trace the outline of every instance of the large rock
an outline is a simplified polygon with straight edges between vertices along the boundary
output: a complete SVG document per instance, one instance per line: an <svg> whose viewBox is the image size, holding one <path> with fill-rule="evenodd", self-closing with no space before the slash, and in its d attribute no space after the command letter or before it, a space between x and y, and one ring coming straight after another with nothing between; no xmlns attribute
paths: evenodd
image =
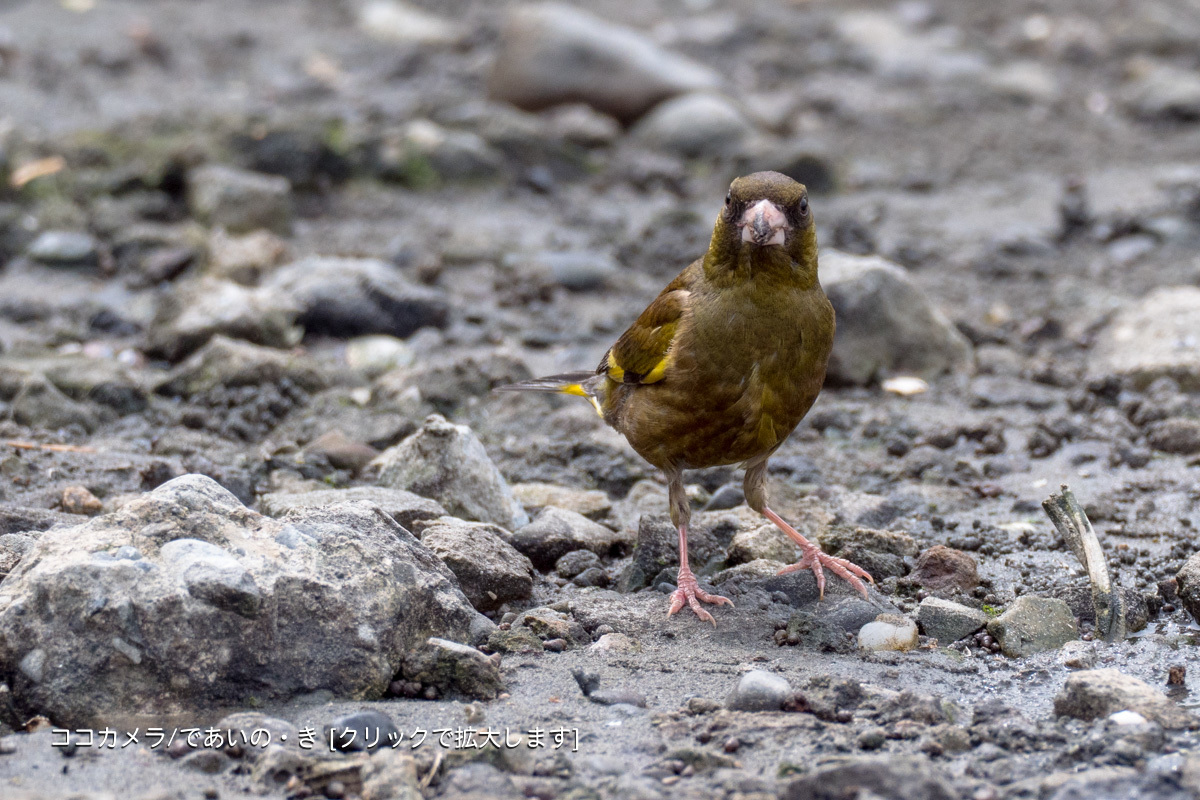
<svg viewBox="0 0 1200 800"><path fill-rule="evenodd" d="M635 137L648 146L674 153L687 158L730 156L737 155L754 132L754 128L737 107L727 98L711 93L690 93L663 102L641 119L632 132Z"/></svg>
<svg viewBox="0 0 1200 800"><path fill-rule="evenodd" d="M1184 607L1196 620L1200 622L1200 553L1196 553L1187 560L1176 576L1178 595Z"/></svg>
<svg viewBox="0 0 1200 800"><path fill-rule="evenodd" d="M0 400L7 400L15 396L26 379L42 374L60 391L74 401L90 402L105 406L122 415L144 411L148 403L148 392L142 380L126 367L114 359L89 357L82 354L66 354L42 357L0 357Z"/></svg>
<svg viewBox="0 0 1200 800"><path fill-rule="evenodd" d="M376 507L360 503L297 512L277 522L249 510L208 477L188 475L169 482L113 513L72 528L47 531L0 588L0 676L11 688L20 715L44 714L65 726L89 725L116 716L193 713L260 700L278 700L319 689L354 698L381 696L409 650L436 636L465 641L488 624L475 614L442 561Z"/></svg>
<svg viewBox="0 0 1200 800"><path fill-rule="evenodd" d="M528 518L501 474L487 454L482 444L469 427L452 424L439 415L430 415L418 431L380 455L376 462L380 468L378 483L383 486L407 490L438 501L451 515L468 520L490 522L510 530L524 525Z"/></svg>
<svg viewBox="0 0 1200 800"><path fill-rule="evenodd" d="M519 6L510 12L502 31L499 52L488 83L491 95L533 112L558 104L582 102L626 122L635 120L660 101L685 92L712 89L720 83L716 74L705 66L663 50L639 32L606 21L581 10L553 3Z"/></svg>
<svg viewBox="0 0 1200 800"><path fill-rule="evenodd" d="M1089 720L1105 717L1117 712L1126 710L1133 711L1169 729L1195 727L1197 719L1172 701L1161 692L1138 679L1112 668L1077 672L1068 677L1063 689L1054 699L1055 714Z"/></svg>
<svg viewBox="0 0 1200 800"><path fill-rule="evenodd" d="M449 314L449 304L443 292L411 283L394 267L378 259L311 257L280 268L264 285L265 290L291 301L300 311L298 321L308 333L345 337L379 333L405 338L424 326L446 327Z"/></svg>
<svg viewBox="0 0 1200 800"><path fill-rule="evenodd" d="M969 592L979 585L977 566L974 558L968 553L941 545L936 545L920 553L913 570L908 577L926 589L934 591L954 591Z"/></svg>
<svg viewBox="0 0 1200 800"><path fill-rule="evenodd" d="M443 517L428 525L421 534L421 542L441 559L454 574L468 599L479 611L493 611L508 602L529 599L533 586L533 566L529 559L504 540L506 532L489 523L467 522L451 517Z"/></svg>
<svg viewBox="0 0 1200 800"><path fill-rule="evenodd" d="M210 164L195 168L188 175L189 204L194 214L206 224L223 227L231 232L243 233L262 228L283 234L290 232L292 219L291 184L286 178L258 173L223 165Z"/></svg>
<svg viewBox="0 0 1200 800"><path fill-rule="evenodd" d="M258 386L279 383L285 379L307 391L316 391L326 387L327 379L309 360L288 352L231 339L217 335L204 347L173 369L156 389L159 393L171 396L191 397L219 387Z"/></svg>
<svg viewBox="0 0 1200 800"><path fill-rule="evenodd" d="M201 347L217 334L271 347L289 347L299 342L302 332L294 324L301 308L273 290L247 288L235 283L214 278L203 278L164 295L149 333L148 353L176 362Z"/></svg>
<svg viewBox="0 0 1200 800"><path fill-rule="evenodd" d="M878 256L857 256L823 248L820 257L821 282L837 313L837 329L827 377L833 383L863 385L888 374L905 373L928 378L969 366L972 356L970 343L929 299L902 267Z"/></svg>
<svg viewBox="0 0 1200 800"><path fill-rule="evenodd" d="M414 522L436 519L446 515L445 509L435 501L403 490L380 487L362 486L345 489L332 489L298 493L270 493L261 497L259 503L264 514L273 517L280 517L293 511L321 508L348 502L366 502L376 505L406 529L412 530Z"/></svg>
<svg viewBox="0 0 1200 800"><path fill-rule="evenodd" d="M1137 388L1144 389L1161 376L1172 378L1186 392L1200 391L1200 307L1200 288L1189 286L1157 288L1139 301L1125 306L1099 335L1089 362L1093 377L1116 375L1130 379Z"/></svg>
<svg viewBox="0 0 1200 800"><path fill-rule="evenodd" d="M1060 599L1026 595L1020 597L1001 615L988 623L987 630L999 643L1004 654L1010 657L1022 657L1043 651L1056 649L1067 642L1079 638L1075 618L1066 602Z"/></svg>
<svg viewBox="0 0 1200 800"><path fill-rule="evenodd" d="M509 541L521 552L528 556L539 569L548 570L566 553L577 550L588 550L599 556L619 556L631 549L633 544L629 537L574 512L550 506L544 509L536 520L514 532Z"/></svg>
<svg viewBox="0 0 1200 800"><path fill-rule="evenodd" d="M794 780L783 789L779 796L783 800L829 800L846 797L869 797L881 800L956 800L961 796L955 785L924 757L883 756L866 758L845 758L836 763L821 767L810 773Z"/></svg>
<svg viewBox="0 0 1200 800"><path fill-rule="evenodd" d="M76 426L88 432L93 432L100 422L94 409L87 404L75 401L65 395L40 373L27 378L13 399L10 412L13 420L20 424L34 429L55 430Z"/></svg>
<svg viewBox="0 0 1200 800"><path fill-rule="evenodd" d="M976 632L985 626L990 618L984 611L935 597L927 597L918 605L917 620L925 635L936 639L943 645L950 644Z"/></svg>
<svg viewBox="0 0 1200 800"><path fill-rule="evenodd" d="M1138 63L1141 74L1121 90L1121 98L1131 115L1147 120L1158 121L1162 120L1192 122L1200 119L1200 74L1193 70L1185 70L1165 65L1153 65Z"/></svg>

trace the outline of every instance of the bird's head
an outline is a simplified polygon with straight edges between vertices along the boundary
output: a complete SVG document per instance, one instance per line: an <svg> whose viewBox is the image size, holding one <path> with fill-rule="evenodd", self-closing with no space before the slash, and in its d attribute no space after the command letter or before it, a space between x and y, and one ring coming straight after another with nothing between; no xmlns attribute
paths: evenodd
<svg viewBox="0 0 1200 800"><path fill-rule="evenodd" d="M714 269L733 269L745 265L790 263L792 267L807 270L810 264L815 275L816 237L806 187L781 173L765 171L737 178L731 184L715 226L706 265L710 260Z"/></svg>

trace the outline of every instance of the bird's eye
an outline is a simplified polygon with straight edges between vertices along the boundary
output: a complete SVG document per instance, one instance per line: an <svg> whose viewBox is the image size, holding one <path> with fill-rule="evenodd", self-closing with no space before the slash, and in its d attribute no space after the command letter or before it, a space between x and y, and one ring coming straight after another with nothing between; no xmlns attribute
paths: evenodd
<svg viewBox="0 0 1200 800"><path fill-rule="evenodd" d="M799 210L802 215L806 214L808 210L809 203L807 197L802 197L799 202Z"/></svg>
<svg viewBox="0 0 1200 800"><path fill-rule="evenodd" d="M728 206L732 203L732 195L731 191L728 191L725 200L725 205Z"/></svg>

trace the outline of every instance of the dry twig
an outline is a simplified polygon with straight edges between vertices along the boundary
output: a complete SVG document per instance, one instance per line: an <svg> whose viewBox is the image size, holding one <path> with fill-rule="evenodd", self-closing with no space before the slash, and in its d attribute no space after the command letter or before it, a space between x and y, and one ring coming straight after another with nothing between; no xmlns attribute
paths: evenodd
<svg viewBox="0 0 1200 800"><path fill-rule="evenodd" d="M1097 633L1107 641L1118 641L1126 636L1126 612L1121 590L1113 586L1102 548L1090 522L1067 485L1062 484L1062 494L1051 494L1042 504L1044 510L1087 572L1091 586Z"/></svg>

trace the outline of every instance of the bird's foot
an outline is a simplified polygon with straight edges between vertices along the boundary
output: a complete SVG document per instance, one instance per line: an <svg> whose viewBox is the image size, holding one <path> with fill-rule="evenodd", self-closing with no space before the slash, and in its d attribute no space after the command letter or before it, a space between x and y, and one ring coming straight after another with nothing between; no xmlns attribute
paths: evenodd
<svg viewBox="0 0 1200 800"><path fill-rule="evenodd" d="M844 579L866 599L869 599L866 587L860 577L873 583L873 578L865 570L848 560L826 554L816 545L809 543L807 547L802 546L803 555L798 562L779 570L780 575L809 568L815 575L821 600L823 597L825 583L824 568Z"/></svg>
<svg viewBox="0 0 1200 800"><path fill-rule="evenodd" d="M685 604L701 619L711 623L716 627L715 618L700 605L701 602L719 605L726 605L733 606L733 602L724 596L709 594L700 589L693 573L688 569L681 569L677 581L678 588L670 595L671 603L668 612L668 617L682 609Z"/></svg>

